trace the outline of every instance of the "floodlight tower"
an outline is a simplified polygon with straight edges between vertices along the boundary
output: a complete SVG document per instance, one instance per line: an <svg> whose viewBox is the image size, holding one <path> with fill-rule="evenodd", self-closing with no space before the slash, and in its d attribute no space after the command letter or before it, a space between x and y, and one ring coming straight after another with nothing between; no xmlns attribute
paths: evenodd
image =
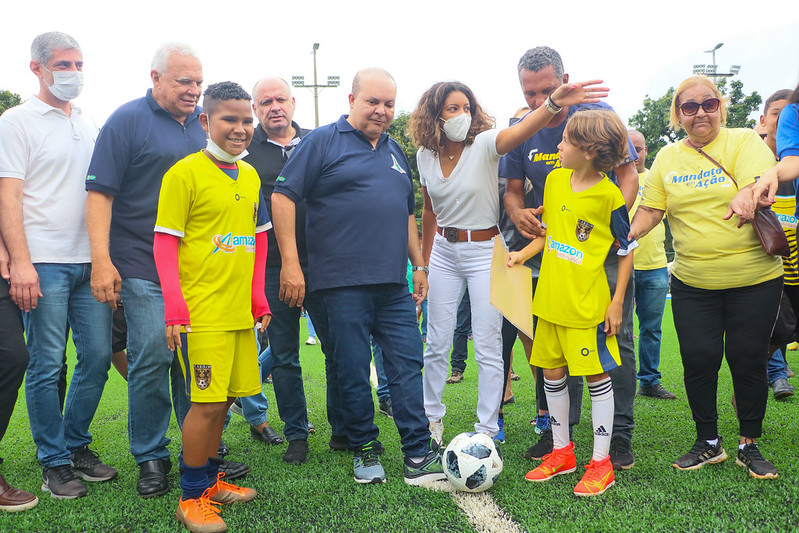
<svg viewBox="0 0 799 533"><path fill-rule="evenodd" d="M306 85L304 81L304 76L292 76L292 87L308 88L313 90L314 96L315 122L315 127L319 127L319 121L318 98L320 90L324 88L331 88L338 87L340 83L340 76L327 76L327 84L321 86L318 82L317 75L317 52L319 48L319 43L314 43L312 49L314 69L314 80L312 85Z"/></svg>
<svg viewBox="0 0 799 533"><path fill-rule="evenodd" d="M705 75L713 79L714 83L718 82L717 78L722 77L731 77L738 74L740 71L741 65L731 65L729 73L717 72L717 67L715 55L716 51L723 46L724 43L719 43L709 50L707 50L703 53L708 53L712 54L712 64L695 64L693 67L693 74L698 75Z"/></svg>

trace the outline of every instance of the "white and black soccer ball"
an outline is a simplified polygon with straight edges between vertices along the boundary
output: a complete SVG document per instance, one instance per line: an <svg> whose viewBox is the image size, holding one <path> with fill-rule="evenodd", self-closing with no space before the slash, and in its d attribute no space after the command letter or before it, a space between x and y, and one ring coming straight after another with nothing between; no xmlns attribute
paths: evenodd
<svg viewBox="0 0 799 533"><path fill-rule="evenodd" d="M443 459L444 471L449 481L457 490L471 492L480 492L488 489L495 483L503 469L503 460L500 452L491 437L483 433L467 432L458 435L451 441L444 452Z"/></svg>

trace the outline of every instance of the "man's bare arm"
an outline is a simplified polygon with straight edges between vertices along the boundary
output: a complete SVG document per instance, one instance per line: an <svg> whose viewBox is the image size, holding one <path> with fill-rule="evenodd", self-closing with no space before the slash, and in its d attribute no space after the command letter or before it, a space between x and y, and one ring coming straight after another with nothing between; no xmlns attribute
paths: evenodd
<svg viewBox="0 0 799 533"><path fill-rule="evenodd" d="M86 221L90 240L92 268L91 277L91 286L93 295L99 302L108 304L115 310L121 287L121 278L116 268L111 261L109 251L109 237L113 202L115 198L111 195L97 191L89 191L86 203Z"/></svg>
<svg viewBox="0 0 799 533"><path fill-rule="evenodd" d="M9 290L12 301L24 311L29 311L37 307L38 298L42 296L39 284L38 274L31 261L24 230L23 213L23 180L5 177L0 179L0 229L9 257L10 288Z"/></svg>

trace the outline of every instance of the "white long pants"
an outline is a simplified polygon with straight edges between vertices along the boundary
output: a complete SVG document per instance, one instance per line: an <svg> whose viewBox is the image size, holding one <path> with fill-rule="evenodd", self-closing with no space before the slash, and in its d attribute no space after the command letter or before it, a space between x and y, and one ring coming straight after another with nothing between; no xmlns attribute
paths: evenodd
<svg viewBox="0 0 799 533"><path fill-rule="evenodd" d="M489 296L490 282L490 269L494 240L452 243L436 233L432 249L429 266L428 327L427 342L424 357L424 401L426 416L431 421L441 420L446 412L442 397L449 366L449 358L456 321L457 309L467 286L471 303L472 331L478 371L478 394L476 431L495 436L498 431L497 419L504 388L501 332L502 316L490 303Z"/></svg>

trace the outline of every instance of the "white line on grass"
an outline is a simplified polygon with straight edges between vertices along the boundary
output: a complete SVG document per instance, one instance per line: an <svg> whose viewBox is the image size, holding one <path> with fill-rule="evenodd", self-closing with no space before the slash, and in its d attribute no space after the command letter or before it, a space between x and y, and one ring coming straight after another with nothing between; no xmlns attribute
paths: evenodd
<svg viewBox="0 0 799 533"><path fill-rule="evenodd" d="M421 485L425 488L437 491L450 492L454 501L465 514L470 524L480 533L523 533L524 531L518 523L514 521L508 513L495 503L488 492L476 493L460 492L447 482L435 482Z"/></svg>
<svg viewBox="0 0 799 533"><path fill-rule="evenodd" d="M451 492L453 500L465 514L470 524L480 533L525 533L519 524L513 520L509 514L494 502L493 498L487 492L479 493L458 492L448 481L427 483L420 486L432 490L444 492ZM370 364L370 380L373 387L377 388L377 377L374 364Z"/></svg>

